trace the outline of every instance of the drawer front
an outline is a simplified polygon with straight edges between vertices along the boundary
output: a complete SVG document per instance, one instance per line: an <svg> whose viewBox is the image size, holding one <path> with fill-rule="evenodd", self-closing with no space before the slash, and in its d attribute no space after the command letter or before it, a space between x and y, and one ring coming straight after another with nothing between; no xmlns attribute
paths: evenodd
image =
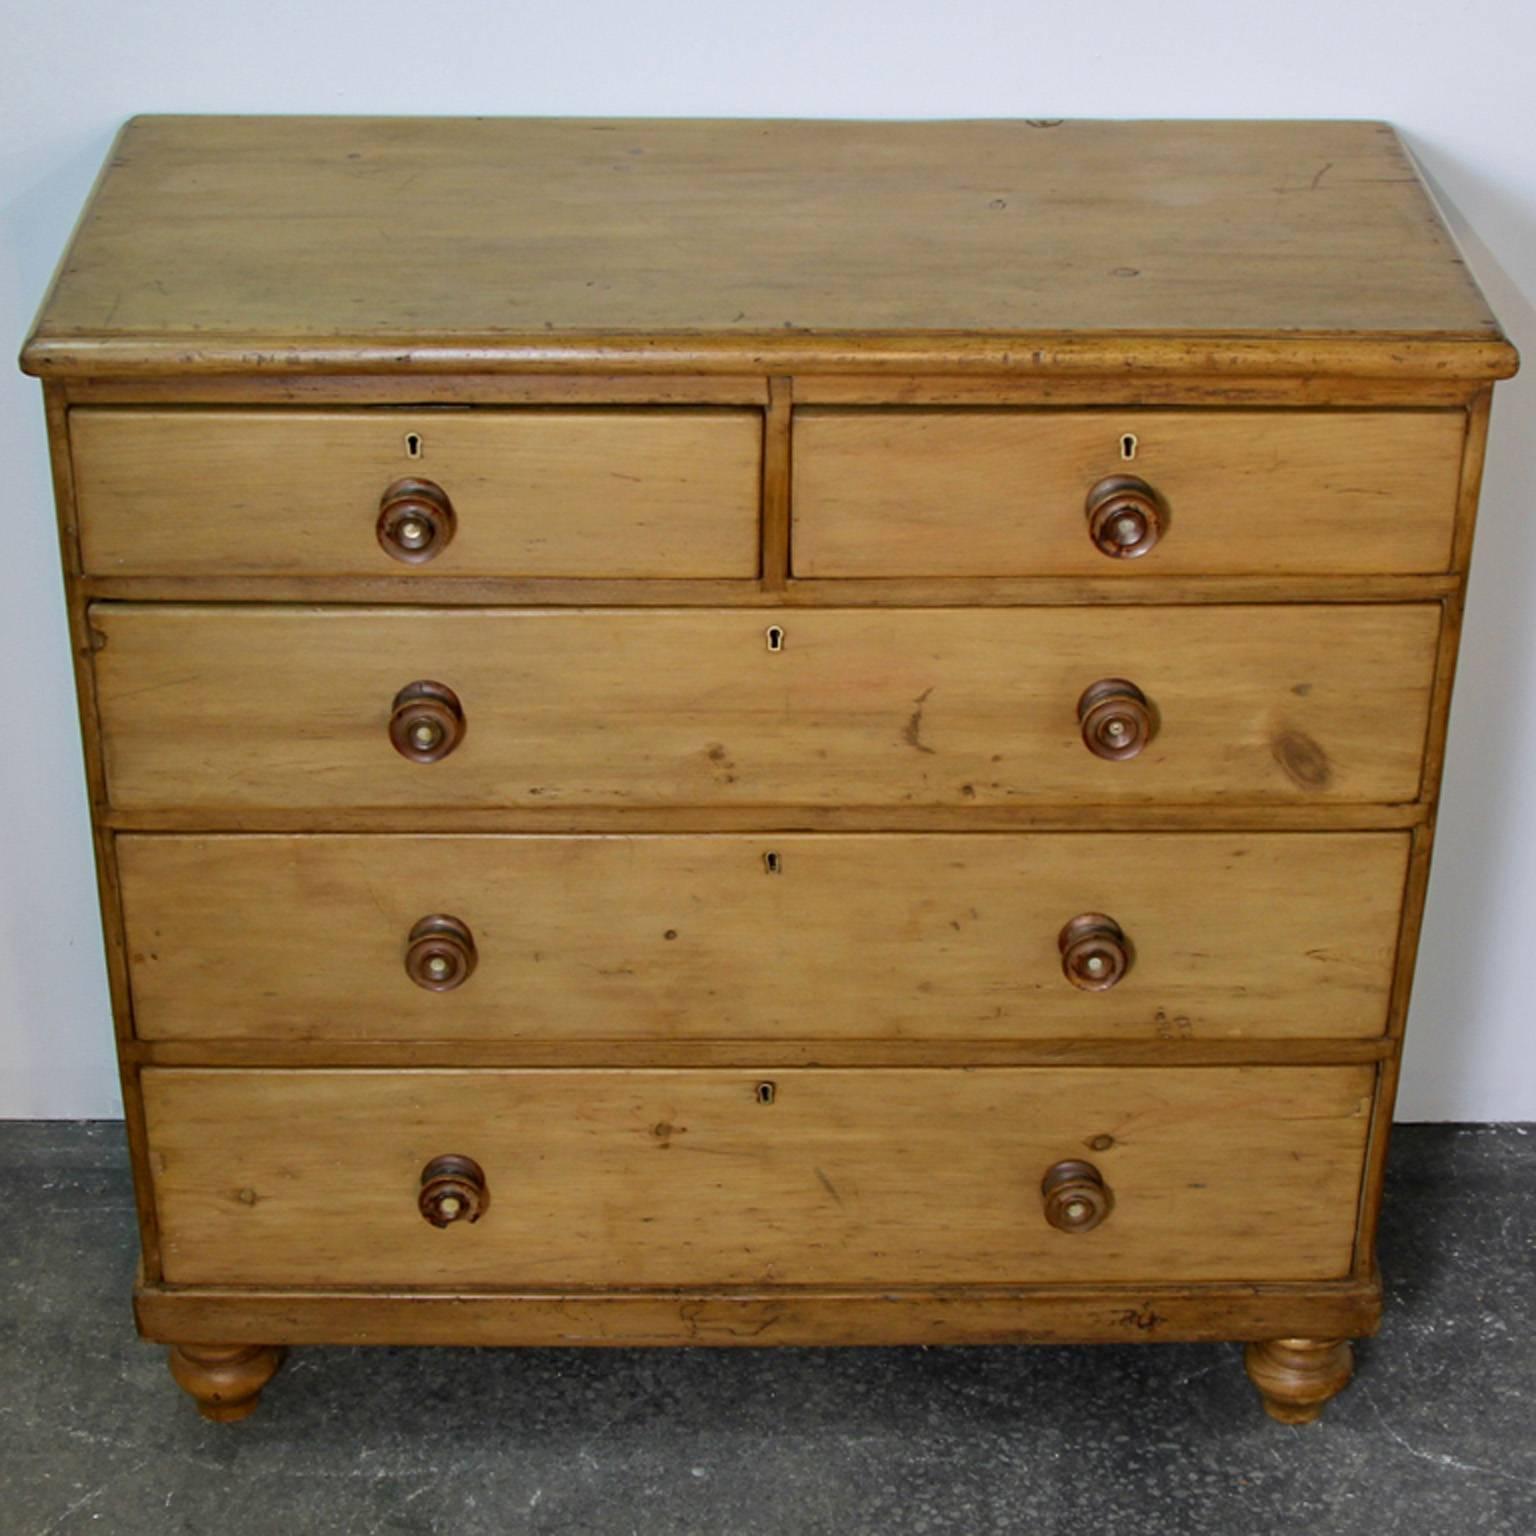
<svg viewBox="0 0 1536 1536"><path fill-rule="evenodd" d="M412 575L542 577L756 577L759 563L761 412L703 409L611 410L255 411L76 409L69 419L86 572L105 575ZM422 563L405 563L389 554L378 530L386 492L403 480L428 481L442 491L452 515L452 534Z"/></svg>
<svg viewBox="0 0 1536 1536"><path fill-rule="evenodd" d="M1157 834L497 836L125 836L117 840L137 1034L146 1038L643 1039L714 1038L1187 1038L1369 1036L1384 1030L1407 855L1406 834ZM1128 967L1106 991L1068 981L1060 936L1071 919L1102 912L1118 927ZM425 919L453 917L469 932L450 943L439 982L422 969L439 940Z"/></svg>
<svg viewBox="0 0 1536 1536"><path fill-rule="evenodd" d="M92 607L100 713L111 797L119 808L512 806L815 806L1258 803L1412 801L1418 790L1439 616L1435 605L1144 609L552 611L154 608L107 604ZM1097 757L1084 743L1079 701L1097 680L1128 678L1145 693L1151 741L1129 761ZM463 738L441 761L415 762L391 746L390 725L420 720L421 700L401 691L420 681L445 685L462 714ZM771 651L766 629L782 633L782 649Z"/></svg>
<svg viewBox="0 0 1536 1536"><path fill-rule="evenodd" d="M1459 411L1310 412L1276 411L839 410L811 408L795 414L793 466L793 565L799 577L1078 575L1147 580L1156 575L1440 572L1449 568L1464 424ZM1104 479L1136 475L1158 494L1164 526L1156 545L1135 559L1105 556L1089 536L1088 493Z"/></svg>
<svg viewBox="0 0 1536 1536"><path fill-rule="evenodd" d="M1370 1067L781 1070L757 1071L226 1071L146 1069L143 1083L166 1280L172 1283L482 1285L507 1287L1303 1280L1343 1277L1350 1265L1373 1078ZM1109 1192L1109 1216L1090 1230L1063 1232L1046 1221L1040 1185L1058 1161L1092 1159ZM423 1168L445 1154L474 1159L490 1196L481 1218L437 1228L417 1210Z"/></svg>

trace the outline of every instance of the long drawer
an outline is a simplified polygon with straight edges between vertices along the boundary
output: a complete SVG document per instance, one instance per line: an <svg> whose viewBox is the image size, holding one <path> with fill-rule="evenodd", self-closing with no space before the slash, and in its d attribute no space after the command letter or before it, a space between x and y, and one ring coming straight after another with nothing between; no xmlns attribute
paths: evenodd
<svg viewBox="0 0 1536 1536"><path fill-rule="evenodd" d="M1445 571L1450 563L1465 417L1461 411L938 410L812 409L796 412L793 470L793 564L799 577L1009 575L1081 575L1148 581L1162 575L1403 573ZM1163 531L1153 546L1131 559L1110 557L1094 544L1088 520L1091 493L1106 481L1128 475L1149 488Z"/></svg>
<svg viewBox="0 0 1536 1536"><path fill-rule="evenodd" d="M388 575L636 577L754 577L758 569L762 416L758 411L706 409L237 411L75 409L70 425L85 570L103 575ZM385 506L411 507L417 530L436 515L452 520L451 538L440 531L416 549ZM427 482L429 501L391 490L410 482Z"/></svg>
<svg viewBox="0 0 1536 1536"><path fill-rule="evenodd" d="M149 1069L142 1075L165 1278L171 1284L605 1286L1308 1280L1342 1277L1350 1266L1374 1072L1369 1068L773 1070L756 1071L262 1071ZM419 1211L423 1171L442 1156L472 1159L483 1178L483 1214L437 1227ZM1097 1200L1098 1225L1063 1231L1048 1221L1041 1183L1060 1164L1088 1161L1101 1184L1096 1194L1078 1171L1079 1216Z"/></svg>
<svg viewBox="0 0 1536 1536"><path fill-rule="evenodd" d="M1184 1038L1369 1036L1384 1029L1407 855L1406 834L1154 834L497 836L121 836L118 849L136 1032L146 1038L490 1039L905 1038ZM1061 936L1075 917L1105 916L1108 954L1125 968L1096 980Z"/></svg>
<svg viewBox="0 0 1536 1536"><path fill-rule="evenodd" d="M111 799L121 809L168 807L203 814L239 807L856 806L1404 802L1417 797L1439 622L1437 605L1057 609L556 611L230 607L93 605L100 720ZM1139 756L1095 756L1094 685L1128 681L1143 700ZM447 718L460 718L439 760L419 762L391 742L391 727L433 708Z"/></svg>

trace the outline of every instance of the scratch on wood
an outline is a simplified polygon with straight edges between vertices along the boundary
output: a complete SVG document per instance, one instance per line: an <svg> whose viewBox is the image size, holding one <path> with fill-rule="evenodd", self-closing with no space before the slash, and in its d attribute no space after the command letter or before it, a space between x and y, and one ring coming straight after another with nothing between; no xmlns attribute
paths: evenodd
<svg viewBox="0 0 1536 1536"><path fill-rule="evenodd" d="M915 707L903 730L903 738L914 750L931 755L935 754L935 749L923 743L921 739L921 732L923 712L927 701L934 690L932 685L913 700Z"/></svg>

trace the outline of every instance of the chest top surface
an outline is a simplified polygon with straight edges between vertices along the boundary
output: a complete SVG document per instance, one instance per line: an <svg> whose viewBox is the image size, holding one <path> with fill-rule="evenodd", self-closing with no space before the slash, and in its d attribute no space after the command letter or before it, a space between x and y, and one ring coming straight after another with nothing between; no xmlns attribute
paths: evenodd
<svg viewBox="0 0 1536 1536"><path fill-rule="evenodd" d="M982 366L1008 370L1145 366L1209 372L1298 370L1498 377L1513 371L1514 358L1393 129L1368 122L917 122L145 117L124 128L22 357L33 373L456 367L680 367L711 369Z"/></svg>

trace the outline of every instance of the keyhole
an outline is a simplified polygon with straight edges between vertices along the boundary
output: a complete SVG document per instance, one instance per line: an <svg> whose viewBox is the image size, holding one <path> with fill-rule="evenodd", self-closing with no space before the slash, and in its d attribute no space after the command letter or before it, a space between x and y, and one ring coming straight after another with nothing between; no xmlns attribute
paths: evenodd
<svg viewBox="0 0 1536 1536"><path fill-rule="evenodd" d="M406 454L409 459L418 460L423 457L424 442L420 434L413 432L406 434L405 439Z"/></svg>
<svg viewBox="0 0 1536 1536"><path fill-rule="evenodd" d="M771 1081L764 1081L757 1084L755 1091L755 1097L757 1102L762 1105L770 1105L774 1103L776 1095L776 1085Z"/></svg>
<svg viewBox="0 0 1536 1536"><path fill-rule="evenodd" d="M783 650L785 637L785 631L780 627L775 625L769 627L766 631L767 649L774 654Z"/></svg>
<svg viewBox="0 0 1536 1536"><path fill-rule="evenodd" d="M775 875L781 873L781 861L780 854L776 851L769 851L764 854L764 863L766 872L771 875Z"/></svg>
<svg viewBox="0 0 1536 1536"><path fill-rule="evenodd" d="M1139 443L1137 436L1131 433L1127 433L1120 438L1120 449L1123 461L1129 461L1134 460L1138 451Z"/></svg>

